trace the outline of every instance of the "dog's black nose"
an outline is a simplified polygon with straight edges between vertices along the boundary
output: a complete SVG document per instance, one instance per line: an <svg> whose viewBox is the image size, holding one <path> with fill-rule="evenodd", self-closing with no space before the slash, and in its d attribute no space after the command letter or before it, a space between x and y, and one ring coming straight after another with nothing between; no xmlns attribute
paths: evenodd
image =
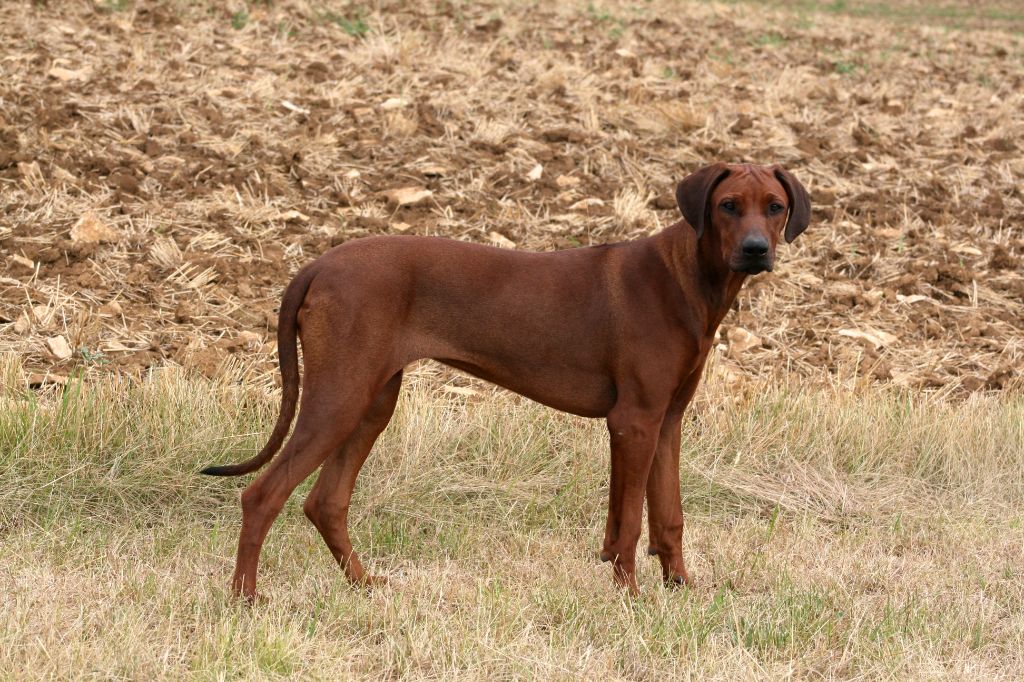
<svg viewBox="0 0 1024 682"><path fill-rule="evenodd" d="M769 244L767 240L762 237L749 237L744 239L741 245L743 255L747 257L762 257L767 255L769 250Z"/></svg>

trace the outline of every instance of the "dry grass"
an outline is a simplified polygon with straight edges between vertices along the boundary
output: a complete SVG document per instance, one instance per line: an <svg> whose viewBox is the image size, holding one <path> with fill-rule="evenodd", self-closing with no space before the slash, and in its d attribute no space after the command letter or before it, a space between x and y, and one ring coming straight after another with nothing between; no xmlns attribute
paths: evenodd
<svg viewBox="0 0 1024 682"><path fill-rule="evenodd" d="M1024 402L1018 394L953 403L879 388L857 393L764 385L737 394L714 367L685 427L682 476L687 517L686 552L699 585L691 591L664 591L653 560L641 561L642 596L633 603L612 587L608 568L595 559L603 527L607 471L606 436L602 423L569 417L479 385L475 398L438 391L429 366L413 373L396 415L361 476L354 505L354 540L374 570L391 575L392 585L368 595L351 589L300 510L306 483L289 503L265 546L262 585L268 601L248 609L226 595L238 524L237 492L245 481L207 479L194 474L203 464L245 458L260 444L274 417L276 397L248 387L241 373L218 383L188 379L180 370L162 370L142 380L109 378L39 394L25 392L23 370L8 357L0 420L0 587L6 596L0 604L0 676L159 678L375 677L489 679L826 677L1019 679L1024 670L1024 580L1020 565L1024 495Z"/></svg>
<svg viewBox="0 0 1024 682"><path fill-rule="evenodd" d="M228 356L244 355L268 385L274 372L272 318L281 288L297 267L339 241L380 232L435 234L526 248L560 248L639 236L677 220L671 190L685 173L710 160L782 162L807 184L815 200L814 225L794 247L782 250L778 272L751 281L726 324L752 333L762 341L729 357L738 374L762 374L784 367L814 382L851 368L874 381L961 394L1007 388L1024 365L1024 242L1014 224L1024 209L1022 156L1024 80L1020 9L1015 2L798 2L789 9L754 3L659 2L489 3L377 2L363 5L287 0L265 3L74 1L2 4L0 15L0 242L6 270L0 283L0 349L22 353L32 371L65 377L74 369L133 371L175 363L215 377ZM97 246L75 243L72 226L90 211L115 233ZM408 186L433 191L419 203L395 208L386 192ZM68 341L73 357L56 358L46 342L59 334Z"/></svg>

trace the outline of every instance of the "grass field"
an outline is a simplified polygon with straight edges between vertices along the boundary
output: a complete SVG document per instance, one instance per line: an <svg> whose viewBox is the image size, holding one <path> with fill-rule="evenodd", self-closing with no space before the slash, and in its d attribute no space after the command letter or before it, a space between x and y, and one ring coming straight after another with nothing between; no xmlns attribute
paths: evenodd
<svg viewBox="0 0 1024 682"><path fill-rule="evenodd" d="M762 384L737 394L713 371L686 424L682 456L687 555L698 586L681 592L662 589L655 559L641 561L642 596L632 602L612 586L609 568L597 561L607 489L606 433L601 422L568 417L481 386L475 397L438 393L430 376L413 373L393 422L363 471L353 507L353 537L372 570L390 575L391 584L368 595L351 588L301 511L303 485L274 527L264 553L262 587L267 599L250 609L227 595L239 519L237 495L245 481L204 479L194 472L208 463L241 460L259 445L277 409L273 398L242 383L187 379L180 370L165 370L141 380L119 378L69 384L62 392L40 396L7 384L0 406L0 563L1 675L10 677L225 678L453 677L474 678L850 677L1015 679L1024 671L1024 580L1020 560L1024 539L1024 397L978 395L958 404L878 388L859 393ZM8 362L8 378L21 370Z"/></svg>
<svg viewBox="0 0 1024 682"><path fill-rule="evenodd" d="M69 0L0 3L0 593L0 679L1022 679L1024 664L1024 243L1018 227L1024 204L1024 13L1017 1L818 1L395 2ZM670 189L686 172L712 159L785 163L811 190L815 219L805 236L780 252L777 272L752 279L726 320L705 380L684 423L682 470L686 555L696 586L679 592L661 588L656 559L639 558L641 595L633 601L612 586L610 567L598 562L608 490L607 436L604 424L559 414L428 363L410 371L397 412L360 477L352 510L353 542L371 571L391 577L390 585L368 594L350 587L301 509L308 481L293 496L266 543L259 581L265 600L249 608L228 595L244 479L209 479L195 473L204 466L246 459L263 444L277 413L274 309L291 273L334 243L377 233L433 234L528 249L566 248L645 235L678 219ZM427 198L405 206L388 197L398 188Z"/></svg>

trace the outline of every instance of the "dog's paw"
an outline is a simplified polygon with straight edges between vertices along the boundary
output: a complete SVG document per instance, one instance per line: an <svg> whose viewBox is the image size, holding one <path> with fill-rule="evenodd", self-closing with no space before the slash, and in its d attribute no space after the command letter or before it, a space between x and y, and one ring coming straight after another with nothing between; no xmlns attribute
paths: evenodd
<svg viewBox="0 0 1024 682"><path fill-rule="evenodd" d="M628 596L633 597L639 597L640 591L636 579L635 572L630 570L623 570L620 566L616 565L613 574L613 581L618 588L623 589Z"/></svg>
<svg viewBox="0 0 1024 682"><path fill-rule="evenodd" d="M389 584L389 580L387 576L381 575L373 575L367 574L354 581L353 580L353 585L358 588L368 592L385 587Z"/></svg>
<svg viewBox="0 0 1024 682"><path fill-rule="evenodd" d="M664 583L667 588L675 590L685 587L690 588L694 587L694 581L687 575L680 575L676 574L668 578L664 579Z"/></svg>
<svg viewBox="0 0 1024 682"><path fill-rule="evenodd" d="M248 607L254 607L261 604L267 603L267 599L263 593L255 591L235 591L234 596L238 600L244 605Z"/></svg>

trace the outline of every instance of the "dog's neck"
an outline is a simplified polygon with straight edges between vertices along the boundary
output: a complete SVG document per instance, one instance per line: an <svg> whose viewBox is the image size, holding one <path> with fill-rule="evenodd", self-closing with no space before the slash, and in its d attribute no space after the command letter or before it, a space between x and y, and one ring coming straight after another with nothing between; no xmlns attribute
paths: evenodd
<svg viewBox="0 0 1024 682"><path fill-rule="evenodd" d="M688 297L698 292L707 312L705 319L708 328L702 330L706 337L712 336L727 313L747 277L747 273L733 271L723 259L720 239L715 228L709 227L699 239L691 226L682 221L665 230L670 239L671 249L672 270L679 286Z"/></svg>

